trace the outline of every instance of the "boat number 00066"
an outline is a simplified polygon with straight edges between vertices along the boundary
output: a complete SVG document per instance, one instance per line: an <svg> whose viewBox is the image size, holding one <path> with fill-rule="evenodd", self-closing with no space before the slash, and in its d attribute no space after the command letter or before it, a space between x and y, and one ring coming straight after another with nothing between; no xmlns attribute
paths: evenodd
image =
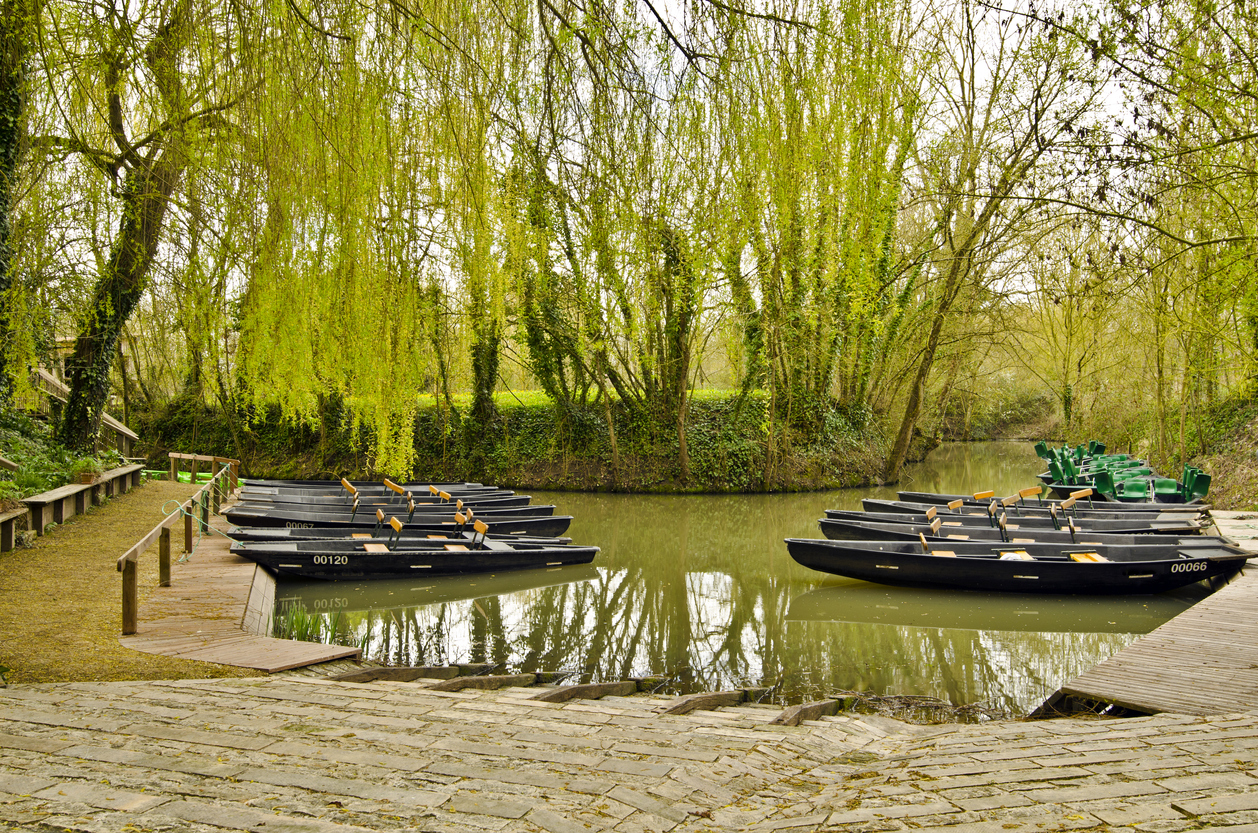
<svg viewBox="0 0 1258 833"><path fill-rule="evenodd" d="M1195 562L1177 563L1172 563L1170 568L1172 572L1185 572L1205 570L1209 567L1208 562L1202 561L1193 561Z"/></svg>
<svg viewBox="0 0 1258 833"><path fill-rule="evenodd" d="M312 555L312 562L317 565L344 565L348 563L348 555Z"/></svg>

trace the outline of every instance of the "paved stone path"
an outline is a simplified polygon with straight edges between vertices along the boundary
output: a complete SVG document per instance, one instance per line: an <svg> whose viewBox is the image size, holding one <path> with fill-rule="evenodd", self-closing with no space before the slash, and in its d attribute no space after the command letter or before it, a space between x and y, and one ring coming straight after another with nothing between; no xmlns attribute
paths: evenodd
<svg viewBox="0 0 1258 833"><path fill-rule="evenodd" d="M832 717L793 727L770 725L779 708L746 706L676 715L659 714L676 700L644 695L556 704L533 701L540 688L447 692L427 690L425 682L356 684L312 676L278 676L265 679L23 685L0 689L0 830L211 831L226 829L323 833L359 830L479 831L860 830L1025 830L1136 829L1162 832L1228 825L1235 832L1258 831L1258 714L1207 718L1166 715L1131 719L1064 719L979 725L913 726L877 717Z"/></svg>

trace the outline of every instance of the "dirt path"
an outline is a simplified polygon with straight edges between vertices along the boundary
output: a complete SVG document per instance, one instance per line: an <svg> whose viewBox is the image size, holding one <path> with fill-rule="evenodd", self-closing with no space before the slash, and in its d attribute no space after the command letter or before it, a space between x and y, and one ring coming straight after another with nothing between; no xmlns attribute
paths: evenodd
<svg viewBox="0 0 1258 833"><path fill-rule="evenodd" d="M6 679L11 683L136 680L257 676L257 671L144 654L121 646L121 574L116 571L116 559L163 520L162 504L187 498L196 490L191 484L151 481L59 526L29 547L0 555L0 665L10 669ZM155 544L139 561L139 589L141 602L157 583L157 548Z"/></svg>

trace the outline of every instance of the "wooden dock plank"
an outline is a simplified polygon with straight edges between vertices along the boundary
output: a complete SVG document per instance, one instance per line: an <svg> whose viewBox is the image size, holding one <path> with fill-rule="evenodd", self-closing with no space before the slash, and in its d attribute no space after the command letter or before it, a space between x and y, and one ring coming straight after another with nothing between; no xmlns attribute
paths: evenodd
<svg viewBox="0 0 1258 833"><path fill-rule="evenodd" d="M119 638L123 645L143 652L256 669L271 673L334 660L359 657L360 649L272 638L267 633L274 596L274 581L254 563L230 553L230 541L219 535L202 536L193 554L172 564L171 587L157 587L141 607L137 633ZM210 525L225 532L227 524L222 518L214 518Z"/></svg>
<svg viewBox="0 0 1258 833"><path fill-rule="evenodd" d="M1258 566L1250 566L1228 585L1062 687L1060 693L1118 705L1150 713L1166 712L1206 715L1258 710Z"/></svg>

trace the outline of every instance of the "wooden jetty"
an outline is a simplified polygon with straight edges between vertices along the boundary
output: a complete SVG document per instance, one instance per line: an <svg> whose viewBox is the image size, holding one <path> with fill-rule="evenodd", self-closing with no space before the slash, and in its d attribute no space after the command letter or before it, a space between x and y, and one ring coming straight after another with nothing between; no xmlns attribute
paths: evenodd
<svg viewBox="0 0 1258 833"><path fill-rule="evenodd" d="M220 534L210 533L203 535L188 559L172 563L170 586L157 586L139 611L136 633L119 637L123 645L143 652L261 670L270 673L360 655L359 649L273 638L269 634L274 597L274 579L252 562L230 553L230 542ZM228 524L220 516L210 520L211 527L225 533Z"/></svg>
<svg viewBox="0 0 1258 833"><path fill-rule="evenodd" d="M1258 561L1246 567L1231 583L1062 687L1034 715L1043 716L1061 711L1100 710L1115 706L1128 711L1149 714L1165 712L1196 715L1206 715L1258 710ZM1217 532L1237 542L1241 546L1258 554L1258 512L1213 512Z"/></svg>

